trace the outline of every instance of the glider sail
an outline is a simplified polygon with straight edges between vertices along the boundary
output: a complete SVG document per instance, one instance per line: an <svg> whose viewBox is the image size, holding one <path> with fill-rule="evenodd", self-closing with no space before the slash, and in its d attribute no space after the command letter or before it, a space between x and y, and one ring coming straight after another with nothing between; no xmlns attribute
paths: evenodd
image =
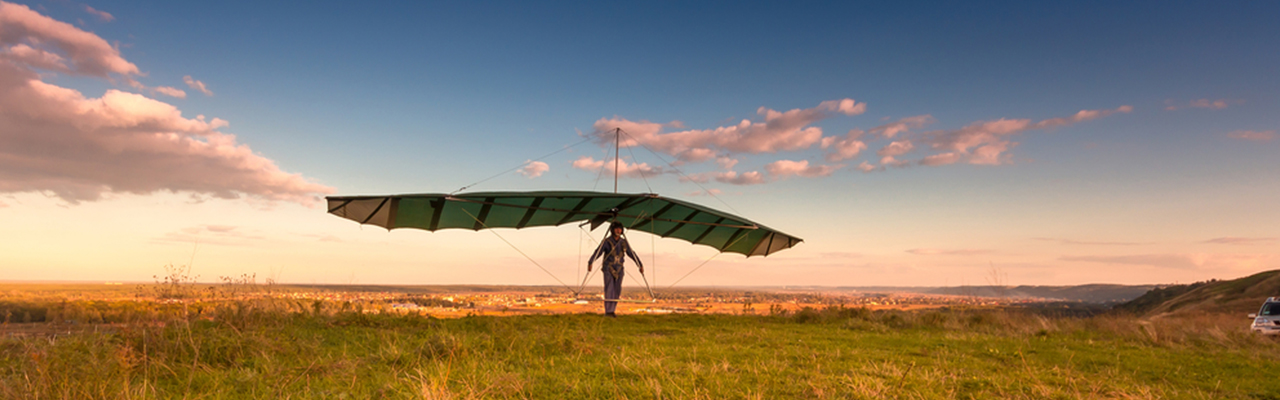
<svg viewBox="0 0 1280 400"><path fill-rule="evenodd" d="M799 244L803 240L763 226L741 217L702 206L652 194L634 194L581 191L538 191L534 192L479 192L459 194L413 194L382 196L327 196L329 213L361 223L380 226L387 229L414 228L432 231L443 229L458 229L521 228L543 226L556 226L574 222L589 221L593 228L606 221L615 220L633 229L664 237L676 238L730 252L751 256L766 256Z"/></svg>

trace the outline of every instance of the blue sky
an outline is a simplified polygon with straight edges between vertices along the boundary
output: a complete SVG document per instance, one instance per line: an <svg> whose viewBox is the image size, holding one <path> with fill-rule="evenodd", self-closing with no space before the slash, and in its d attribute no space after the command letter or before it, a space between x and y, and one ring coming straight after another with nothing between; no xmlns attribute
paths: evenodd
<svg viewBox="0 0 1280 400"><path fill-rule="evenodd" d="M745 150L722 144L706 148L738 163L728 170L764 172L781 159L834 168L812 176L769 174L757 185L735 185L710 178L727 170L711 160L680 165L682 172L708 174L705 188L720 190L719 200L689 194L701 189L670 174L621 182L623 191L654 191L719 207L722 200L744 215L807 239L805 244L769 260L731 260L689 279L697 284L833 283L849 285L973 283L997 267L1015 283L1158 282L1229 277L1278 267L1280 141L1276 141L1280 35L1274 3L1075 2L1069 3L713 3L363 3L17 2L38 14L100 37L140 71L99 74L21 64L46 84L77 90L90 100L116 89L170 104L189 120L200 114L230 122L216 129L287 173L340 194L448 192L576 142L610 120L669 124L652 135L653 146L675 131L716 129L765 118L758 109L826 112L807 124L831 139L919 115L933 120L901 137L857 138L868 146L854 157L836 160L815 140L794 149ZM166 262L181 262L191 243L159 240L185 230L262 240L204 245L210 276L286 267L291 252L307 252L298 226L345 245L325 260L327 275L295 272L285 280L396 282L409 270L464 270L510 262L498 256L479 260L457 253L434 263L420 259L421 246L453 240L498 254L507 248L483 235L380 232L383 239L331 217L279 195L309 190L237 185L198 174L140 182L97 181L68 167L48 176L104 185L99 199L62 195L50 180L0 186L10 199L0 213L47 212L55 219L96 207L127 209L157 201L182 218L146 222L115 266L93 270L93 279L145 279ZM946 135L983 122L1026 119L1030 123L1075 116L1082 110L1103 114L1006 135L994 166L971 157L936 167L919 163L955 144ZM604 148L584 144L545 160L550 170L533 180L511 172L476 188L485 190L591 189L597 174L569 166L579 158L608 159ZM82 260L29 252L3 263L14 266L11 279L49 279L88 267ZM439 272L408 277L414 283L547 283L513 264L511 278ZM393 237L386 266L353 266L362 250ZM893 167L876 152L901 139L914 145ZM577 240L573 230L523 235L534 244ZM670 243L660 253L678 267L685 257L709 255ZM3 43L9 56L19 44L57 43L30 31ZM850 98L866 109L845 114L819 105ZM95 171L133 165L131 160L103 158ZM636 147L633 161L665 166L660 159ZM17 139L34 132L11 122L0 127ZM118 227L105 223L84 228L110 237ZM184 99L156 94L158 86L182 89ZM542 256L572 259L576 244ZM183 83L186 75L207 85L211 96ZM0 178L30 172L13 163ZM227 212L239 213L242 223L221 223ZM7 228L11 237L31 230L20 225Z"/></svg>

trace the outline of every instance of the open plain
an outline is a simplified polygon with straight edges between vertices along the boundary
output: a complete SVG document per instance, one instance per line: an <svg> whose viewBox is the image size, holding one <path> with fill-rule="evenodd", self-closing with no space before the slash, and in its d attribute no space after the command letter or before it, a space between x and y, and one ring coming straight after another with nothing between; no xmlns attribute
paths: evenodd
<svg viewBox="0 0 1280 400"><path fill-rule="evenodd" d="M697 289L674 293L671 300L626 302L618 319L598 316L599 301L575 305L572 297L537 288L480 287L315 287L260 285L245 281L214 285L190 284L129 285L7 284L0 303L6 321L0 329L0 396L7 398L75 399L110 398L397 398L422 399L519 398L958 398L1275 398L1268 384L1280 364L1280 345L1270 338L1251 336L1241 315L1200 313L1153 318L1080 305L976 297L869 294L839 296L809 293Z"/></svg>

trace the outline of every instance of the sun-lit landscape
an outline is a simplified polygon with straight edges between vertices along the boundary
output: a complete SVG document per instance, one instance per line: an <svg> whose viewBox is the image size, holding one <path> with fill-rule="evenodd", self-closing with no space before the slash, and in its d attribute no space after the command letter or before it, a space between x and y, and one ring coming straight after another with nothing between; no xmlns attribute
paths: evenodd
<svg viewBox="0 0 1280 400"><path fill-rule="evenodd" d="M800 292L792 290L688 289L669 294L669 299L625 302L617 319L599 316L600 304L545 288L491 287L291 286L259 283L247 276L210 285L185 281L180 269L164 281L150 284L6 284L1 286L0 394L8 398L164 398L197 392L208 398L728 398L1272 398L1269 382L1280 357L1276 340L1249 332L1244 314L1252 293L1280 290L1280 273L1270 272L1237 280L1166 287L1120 306L1048 299L885 293ZM970 291L1010 290L1014 287L980 287ZM1226 293L1205 299L1204 293Z"/></svg>

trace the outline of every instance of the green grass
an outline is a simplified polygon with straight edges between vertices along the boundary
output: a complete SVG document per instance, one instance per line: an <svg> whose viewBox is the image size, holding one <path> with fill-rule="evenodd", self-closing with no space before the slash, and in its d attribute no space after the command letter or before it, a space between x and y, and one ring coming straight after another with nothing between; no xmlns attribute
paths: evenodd
<svg viewBox="0 0 1280 400"><path fill-rule="evenodd" d="M365 399L570 398L772 399L783 398L1045 398L1273 398L1275 372L1280 368L1280 344L1244 332L1245 319L1211 315L1148 321L1119 316L1053 318L1016 310L953 310L918 312L874 312L836 307L781 316L692 315L602 317L595 315L558 315L443 319L360 312L351 307L258 300L206 305L199 315L156 317L112 324L52 324L46 334L0 338L0 397L20 399L161 398Z"/></svg>

